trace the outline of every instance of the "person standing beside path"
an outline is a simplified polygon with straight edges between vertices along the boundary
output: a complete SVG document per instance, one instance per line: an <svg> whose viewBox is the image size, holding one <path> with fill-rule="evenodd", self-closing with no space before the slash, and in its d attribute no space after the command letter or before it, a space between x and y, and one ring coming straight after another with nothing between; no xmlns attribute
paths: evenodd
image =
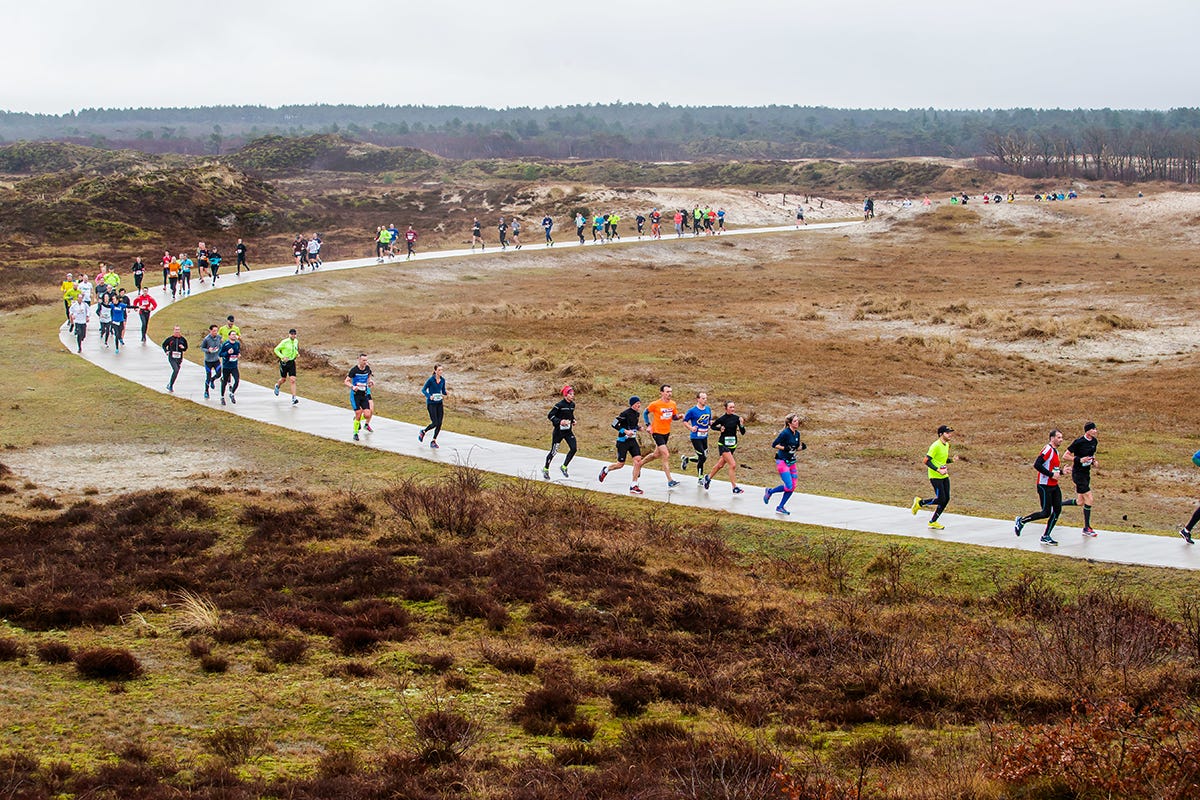
<svg viewBox="0 0 1200 800"><path fill-rule="evenodd" d="M791 413L785 419L785 426L771 444L775 451L776 468L781 478L781 484L777 487L766 489L764 495L764 503L769 505L772 495L781 491L783 495L775 511L779 514L787 516L791 513L786 508L786 504L796 489L798 476L796 453L807 449L807 445L801 440L798 431L800 424L799 414Z"/></svg>
<svg viewBox="0 0 1200 800"><path fill-rule="evenodd" d="M72 325L77 343L77 353L81 353L82 347L82 342L86 337L88 324L91 314L90 305L84 301L81 294L76 293L69 305L67 311L69 320Z"/></svg>
<svg viewBox="0 0 1200 800"><path fill-rule="evenodd" d="M292 405L298 405L296 390L297 362L299 352L296 329L292 328L288 331L288 336L279 342L273 351L279 361L279 379L274 386L274 396L279 396L281 386L286 379L290 382Z"/></svg>
<svg viewBox="0 0 1200 800"><path fill-rule="evenodd" d="M182 334L179 326L174 326L173 334L162 342L162 348L168 359L171 370L171 376L166 387L168 392L174 393L174 385L183 361L183 356L188 348L188 342Z"/></svg>
<svg viewBox="0 0 1200 800"><path fill-rule="evenodd" d="M552 407L547 416L553 427L551 447L546 457L542 472L543 479L550 480L550 466L561 442L565 441L569 449L564 462L560 467L560 471L564 478L569 477L568 468L570 463L577 451L577 442L573 430L575 423L575 393L573 388L568 385L561 389L562 398Z"/></svg>
<svg viewBox="0 0 1200 800"><path fill-rule="evenodd" d="M442 365L436 364L432 373L422 387L421 392L426 400L430 424L418 433L418 441L423 442L426 433L432 430L433 434L430 446L433 449L438 449L437 438L440 433L444 418L444 400L447 390Z"/></svg>
<svg viewBox="0 0 1200 800"><path fill-rule="evenodd" d="M239 237L235 250L237 258L236 269L236 275L240 276L241 271L244 267L247 272L251 270L246 260L247 248L242 239Z"/></svg>
<svg viewBox="0 0 1200 800"><path fill-rule="evenodd" d="M374 385L372 369L368 364L366 354L359 354L356 365L352 366L344 380L344 385L350 389L350 406L354 413L353 430L353 441L359 441L359 431L364 427L367 432L373 432L370 423L372 416L371 400L368 393Z"/></svg>
<svg viewBox="0 0 1200 800"><path fill-rule="evenodd" d="M239 362L241 345L239 332L233 331L229 334L229 339L222 344L218 352L222 363L220 391L221 395L221 405L225 405L225 396L226 388L229 387L229 403L237 404L235 394L240 384Z"/></svg>
<svg viewBox="0 0 1200 800"><path fill-rule="evenodd" d="M1066 451L1072 456L1073 461L1070 474L1076 490L1076 499L1063 501L1063 505L1082 506L1084 519L1082 534L1093 538L1097 535L1090 524L1093 500L1093 494L1091 488L1091 469L1095 462L1095 456L1098 446L1098 431L1095 422L1087 421L1083 428L1083 435L1072 442Z"/></svg>
<svg viewBox="0 0 1200 800"><path fill-rule="evenodd" d="M642 461L637 434L642 427L640 416L642 410L640 397L634 396L629 399L629 405L613 420L612 427L617 433L616 445L617 461L602 468L598 478L602 484L610 472L621 469L630 455L633 459L633 472L629 493L640 495L644 494L639 485Z"/></svg>
<svg viewBox="0 0 1200 800"><path fill-rule="evenodd" d="M661 459L668 488L678 487L679 481L673 479L670 470L670 454L668 444L673 421L682 419L672 398L673 389L669 384L663 384L660 388L660 398L650 403L643 413L643 420L649 426L655 449L642 459L642 467L656 459Z"/></svg>
<svg viewBox="0 0 1200 800"><path fill-rule="evenodd" d="M923 506L935 506L935 510L927 526L935 530L941 530L945 527L938 520L950 502L950 482L948 474L948 464L953 461L949 454L950 435L955 430L949 425L940 425L937 430L937 438L930 446L923 462L927 469L927 474L934 491L934 497L930 499L914 498L911 510L914 516Z"/></svg>
<svg viewBox="0 0 1200 800"><path fill-rule="evenodd" d="M1014 521L1014 532L1019 537L1025 525L1030 522L1044 519L1048 522L1039 542L1049 545L1058 545L1051 535L1062 509L1062 499L1061 488L1058 484L1058 478L1062 473L1058 449L1063 439L1063 434L1057 428L1050 431L1048 444L1041 450L1033 465L1038 474L1037 487L1041 508L1039 512L1023 516L1017 516Z"/></svg>
<svg viewBox="0 0 1200 800"><path fill-rule="evenodd" d="M138 310L141 326L141 340L142 344L146 344L148 333L148 325L152 313L157 307L157 302L150 296L148 288L142 287L138 296L132 302L133 307Z"/></svg>
<svg viewBox="0 0 1200 800"><path fill-rule="evenodd" d="M709 489L712 479L724 466L728 466L729 476L733 494L742 494L743 490L736 484L736 466L735 453L739 434L744 435L746 430L740 416L735 413L735 402L727 401L724 405L724 414L712 422L711 429L719 432L718 445L719 457L710 473L703 477L703 488Z"/></svg>
<svg viewBox="0 0 1200 800"><path fill-rule="evenodd" d="M702 484L705 472L704 468L707 457L709 430L712 418L712 410L707 403L707 394L699 391L696 395L696 404L684 413L683 421L690 431L689 441L694 449L698 482ZM686 472L689 461L693 459L684 453L681 457L680 470Z"/></svg>
<svg viewBox="0 0 1200 800"><path fill-rule="evenodd" d="M205 382L204 391L204 398L208 399L210 395L210 390L216 387L221 375L221 362L219 353L223 342L217 324L213 324L208 327L208 332L201 343L201 348L204 355Z"/></svg>

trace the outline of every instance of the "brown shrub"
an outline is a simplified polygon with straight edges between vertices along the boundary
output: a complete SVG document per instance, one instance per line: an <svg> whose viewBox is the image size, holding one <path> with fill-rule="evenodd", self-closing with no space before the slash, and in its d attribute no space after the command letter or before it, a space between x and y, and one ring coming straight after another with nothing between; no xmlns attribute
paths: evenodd
<svg viewBox="0 0 1200 800"><path fill-rule="evenodd" d="M226 672L229 666L229 661L225 657L213 654L207 654L200 657L200 665L202 670L207 673L222 673Z"/></svg>
<svg viewBox="0 0 1200 800"><path fill-rule="evenodd" d="M74 660L78 673L87 678L122 681L137 678L143 674L143 667L135 656L127 649L101 647L82 650L76 654Z"/></svg>
<svg viewBox="0 0 1200 800"><path fill-rule="evenodd" d="M382 637L373 629L361 627L352 627L335 632L338 651L345 655L350 655L369 652L377 647Z"/></svg>
<svg viewBox="0 0 1200 800"><path fill-rule="evenodd" d="M10 661L22 658L26 655L26 648L19 640L13 637L0 636L0 661Z"/></svg>
<svg viewBox="0 0 1200 800"><path fill-rule="evenodd" d="M49 664L59 664L69 662L73 660L73 651L69 645L64 642L56 640L43 641L37 645L36 652L39 659L43 662Z"/></svg>
<svg viewBox="0 0 1200 800"><path fill-rule="evenodd" d="M308 646L307 640L298 638L286 638L273 641L267 644L266 649L267 654L273 661L283 664L294 664L302 662L307 654Z"/></svg>

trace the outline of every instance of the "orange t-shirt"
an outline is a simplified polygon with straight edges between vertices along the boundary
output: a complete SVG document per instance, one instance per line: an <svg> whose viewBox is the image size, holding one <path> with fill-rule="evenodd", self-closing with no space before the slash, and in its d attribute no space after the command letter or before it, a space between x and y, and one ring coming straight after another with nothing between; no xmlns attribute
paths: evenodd
<svg viewBox="0 0 1200 800"><path fill-rule="evenodd" d="M178 276L180 272L181 267L180 262L173 260L168 265L169 276L174 277Z"/></svg>
<svg viewBox="0 0 1200 800"><path fill-rule="evenodd" d="M650 427L651 433L664 434L670 434L672 421L677 418L675 401L667 401L657 400L650 403L647 410L650 421Z"/></svg>

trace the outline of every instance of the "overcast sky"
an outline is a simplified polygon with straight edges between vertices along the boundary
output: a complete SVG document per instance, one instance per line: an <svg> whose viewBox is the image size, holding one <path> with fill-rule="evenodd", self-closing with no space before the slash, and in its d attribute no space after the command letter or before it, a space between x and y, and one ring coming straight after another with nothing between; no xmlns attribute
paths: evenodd
<svg viewBox="0 0 1200 800"><path fill-rule="evenodd" d="M174 106L313 103L544 106L622 101L701 105L810 105L857 108L1008 108L1012 107L1165 108L1200 105L1200 76L1192 49L1200 17L1199 0L824 0L677 0L666 2L559 0L507 3L478 0L339 0L209 0L205 3L170 0L0 0L7 37L0 54L0 109L56 113L87 107Z"/></svg>

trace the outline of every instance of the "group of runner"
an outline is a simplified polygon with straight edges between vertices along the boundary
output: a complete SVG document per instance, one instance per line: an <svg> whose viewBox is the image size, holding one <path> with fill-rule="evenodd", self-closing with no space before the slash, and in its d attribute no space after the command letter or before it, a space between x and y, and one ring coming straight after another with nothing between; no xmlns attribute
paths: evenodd
<svg viewBox="0 0 1200 800"><path fill-rule="evenodd" d="M415 252L418 235L414 228L410 225L405 233L401 233L393 223L387 226L377 226L373 243L376 253L377 263L383 263L385 259L392 260L398 255L399 244L402 238L406 246L406 260L411 259Z"/></svg>
<svg viewBox="0 0 1200 800"><path fill-rule="evenodd" d="M210 247L201 240L194 251L195 261L189 252L182 250L173 255L169 251L165 251L161 259L162 279L162 289L165 294L169 289L172 299L189 296L191 292L191 283L194 269L199 283L204 284L210 278L214 287L218 280L223 257L216 247ZM246 257L247 248L242 239L238 239L235 248L237 257L236 274L240 276L242 270L250 270ZM140 257L134 261L132 270L137 288L141 289L145 269Z"/></svg>
<svg viewBox="0 0 1200 800"><path fill-rule="evenodd" d="M69 272L60 285L68 324L75 336L78 352L82 352L82 344L87 335L89 325L93 317L99 322L99 334L106 349L112 344L118 354L124 341L128 315L136 310L141 320L141 341L145 343L150 314L157 306L157 302L150 296L147 288L138 281L137 296L132 298L120 284L120 275L113 267L102 263L94 282L84 273L77 276ZM141 265L139 258L135 266Z"/></svg>
<svg viewBox="0 0 1200 800"><path fill-rule="evenodd" d="M295 274L299 274L307 266L313 272L324 264L320 255L323 243L322 234L318 232L307 237L297 233L292 245L292 252L295 263Z"/></svg>

